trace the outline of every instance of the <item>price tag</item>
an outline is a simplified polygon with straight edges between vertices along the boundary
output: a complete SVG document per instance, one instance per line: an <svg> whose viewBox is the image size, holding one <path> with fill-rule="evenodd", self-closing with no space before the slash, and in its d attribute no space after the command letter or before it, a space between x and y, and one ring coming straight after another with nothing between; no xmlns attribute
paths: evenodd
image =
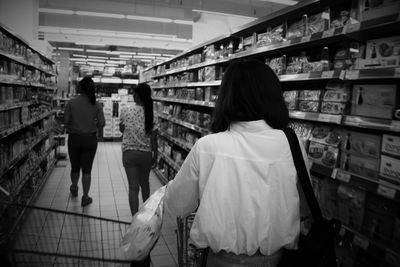
<svg viewBox="0 0 400 267"><path fill-rule="evenodd" d="M394 119L391 123L390 128L391 130L399 132L400 130L400 121L395 121Z"/></svg>
<svg viewBox="0 0 400 267"><path fill-rule="evenodd" d="M309 36L305 36L301 38L301 42L304 43L305 42L309 42L311 38L311 35L307 35Z"/></svg>
<svg viewBox="0 0 400 267"><path fill-rule="evenodd" d="M336 179L338 169L336 168L334 168L331 175L331 178Z"/></svg>
<svg viewBox="0 0 400 267"><path fill-rule="evenodd" d="M396 195L396 190L392 188L390 188L380 184L377 189L377 194L378 194L391 199L394 199L395 193Z"/></svg>
<svg viewBox="0 0 400 267"><path fill-rule="evenodd" d="M329 78L327 79L333 78L334 71L323 71L321 75L321 78Z"/></svg>
<svg viewBox="0 0 400 267"><path fill-rule="evenodd" d="M359 31L360 29L360 25L362 24L358 23L355 23L357 24L351 24L346 26L346 33L350 33L352 32Z"/></svg>
<svg viewBox="0 0 400 267"><path fill-rule="evenodd" d="M346 72L347 71L341 70L339 75L339 79L344 80Z"/></svg>
<svg viewBox="0 0 400 267"><path fill-rule="evenodd" d="M337 179L344 182L349 183L349 182L351 178L351 174L345 172L341 170L337 170L336 179Z"/></svg>
<svg viewBox="0 0 400 267"><path fill-rule="evenodd" d="M361 237L356 235L353 240L353 243L357 246L358 246L363 249L366 250L368 249L369 243L369 242Z"/></svg>
<svg viewBox="0 0 400 267"><path fill-rule="evenodd" d="M335 121L333 119L334 117L332 115L328 114L319 114L318 117L318 121L327 122L331 122Z"/></svg>
<svg viewBox="0 0 400 267"><path fill-rule="evenodd" d="M327 38L333 36L334 32L334 29L329 29L331 30L324 31L322 35L322 38Z"/></svg>

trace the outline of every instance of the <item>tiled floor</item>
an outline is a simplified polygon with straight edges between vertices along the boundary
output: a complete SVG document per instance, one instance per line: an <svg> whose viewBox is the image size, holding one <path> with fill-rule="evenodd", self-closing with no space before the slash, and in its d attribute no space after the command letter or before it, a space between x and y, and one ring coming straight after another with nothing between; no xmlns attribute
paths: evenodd
<svg viewBox="0 0 400 267"><path fill-rule="evenodd" d="M52 229L51 233L43 233L36 235L36 243L38 247L44 235L55 235L56 244L44 244L51 252L60 253L66 252L79 256L81 261L83 257L109 257L97 253L102 250L111 253L118 253L117 248L124 232L129 224L124 224L119 221L130 222L131 218L128 200L128 186L125 172L122 165L120 143L116 142L99 142L98 148L92 171L92 181L89 195L93 197L93 203L85 208L80 207L81 189L81 184L79 184L80 193L77 198L72 198L69 193L70 179L70 165L68 160L59 161L46 183L34 204L35 206L73 212L74 214L57 213L45 211L39 211L35 214L34 223L29 226L44 229ZM151 253L152 262L154 267L177 266L177 254L176 219L166 211L163 224L162 235ZM152 193L162 185L156 176L151 172L150 179L150 189ZM97 218L88 217L75 214L82 214L101 217ZM69 259L73 265L77 264L78 259ZM106 221L107 217L117 221ZM81 264L78 266L87 266L87 264ZM61 151L65 150L65 146ZM108 249L104 249L106 245Z"/></svg>

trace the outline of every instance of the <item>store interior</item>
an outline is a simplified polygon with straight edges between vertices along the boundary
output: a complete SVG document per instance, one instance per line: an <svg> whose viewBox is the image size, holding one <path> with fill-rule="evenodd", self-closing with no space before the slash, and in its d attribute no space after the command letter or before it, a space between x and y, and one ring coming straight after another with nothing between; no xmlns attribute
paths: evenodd
<svg viewBox="0 0 400 267"><path fill-rule="evenodd" d="M41 0L0 0L0 249L13 266L129 266L118 249L120 241L132 218L129 208L127 179L122 163L120 121L121 109L134 104L133 89L141 82L151 86L155 120L158 126L158 160L150 175L151 193L173 180L194 144L202 137L211 134L210 125L222 78L227 67L235 59L256 59L268 65L280 79L284 98L289 111L290 125L301 139L308 155L312 185L324 217L340 220L341 226L336 246L338 267L367 266L393 267L400 265L400 0L339 0L335 1L319 0L194 0L87 0L83 1ZM78 82L89 74L95 83L97 100L102 104L106 124L98 134L99 144L93 167L93 205L81 207L79 201L70 197L70 165L67 146L68 138L62 119L66 103L77 94ZM189 233L194 214L186 218L176 218L167 212L159 241L151 253L152 267L198 266L200 251L190 242ZM86 221L97 230L86 232L75 225L77 220L82 224Z"/></svg>

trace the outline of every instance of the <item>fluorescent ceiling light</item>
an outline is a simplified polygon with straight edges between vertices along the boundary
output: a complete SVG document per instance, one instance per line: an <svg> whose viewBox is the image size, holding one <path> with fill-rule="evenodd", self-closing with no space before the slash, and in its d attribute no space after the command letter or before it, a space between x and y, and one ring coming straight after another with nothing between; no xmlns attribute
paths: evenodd
<svg viewBox="0 0 400 267"><path fill-rule="evenodd" d="M93 53L107 53L111 51L105 50L100 50L86 49L86 52Z"/></svg>
<svg viewBox="0 0 400 267"><path fill-rule="evenodd" d="M150 59L140 59L140 61L147 62L151 62L154 60Z"/></svg>
<svg viewBox="0 0 400 267"><path fill-rule="evenodd" d="M92 59L108 59L108 57L96 56L89 55L88 58L90 59L94 58Z"/></svg>
<svg viewBox="0 0 400 267"><path fill-rule="evenodd" d="M105 63L105 66L112 67L118 67L118 65L114 64L107 63L106 65Z"/></svg>
<svg viewBox="0 0 400 267"><path fill-rule="evenodd" d="M204 13L220 15L227 16L234 16L239 17L252 19L256 19L258 17L247 16L232 14L219 12L211 11L196 9L192 9L193 12Z"/></svg>
<svg viewBox="0 0 400 267"><path fill-rule="evenodd" d="M77 42L74 44L79 45L94 46L106 46L106 44L96 43L92 42L94 43L86 42Z"/></svg>
<svg viewBox="0 0 400 267"><path fill-rule="evenodd" d="M172 21L174 22L172 23L178 24L189 25L193 25L193 21L186 20L182 20L176 19Z"/></svg>
<svg viewBox="0 0 400 267"><path fill-rule="evenodd" d="M120 58L114 57L110 57L109 60L120 60Z"/></svg>
<svg viewBox="0 0 400 267"><path fill-rule="evenodd" d="M137 55L133 57L135 58L139 58L140 60L140 58L147 59L153 59L156 57L152 56L145 56Z"/></svg>
<svg viewBox="0 0 400 267"><path fill-rule="evenodd" d="M138 53L134 52L122 51L117 51L120 55L121 57L121 54L130 55L135 55Z"/></svg>
<svg viewBox="0 0 400 267"><path fill-rule="evenodd" d="M171 23L174 21L171 19L165 18L151 17L143 16L131 15L127 15L126 17L127 19L136 20L149 21L158 22Z"/></svg>
<svg viewBox="0 0 400 267"><path fill-rule="evenodd" d="M122 83L122 80L119 78L101 78L101 82L104 83Z"/></svg>
<svg viewBox="0 0 400 267"><path fill-rule="evenodd" d="M69 58L70 61L82 61L86 59L78 58Z"/></svg>
<svg viewBox="0 0 400 267"><path fill-rule="evenodd" d="M74 11L72 10L53 9L49 8L39 8L38 11L42 13L47 13L58 14L62 14L73 15L74 13Z"/></svg>
<svg viewBox="0 0 400 267"><path fill-rule="evenodd" d="M101 17L116 18L121 19L125 18L125 15L120 14L104 13L96 12L80 11L76 11L75 14L77 15L90 16Z"/></svg>
<svg viewBox="0 0 400 267"><path fill-rule="evenodd" d="M86 55L74 54L71 56L77 57L86 58Z"/></svg>
<svg viewBox="0 0 400 267"><path fill-rule="evenodd" d="M298 1L284 0L259 0L263 2L268 2L280 4L285 5L294 5L298 3Z"/></svg>
<svg viewBox="0 0 400 267"><path fill-rule="evenodd" d="M136 54L146 56L161 56L161 54L157 53L147 53L139 52Z"/></svg>
<svg viewBox="0 0 400 267"><path fill-rule="evenodd" d="M81 48L77 48L63 47L59 47L56 49L60 50L73 51L83 51L85 50Z"/></svg>
<svg viewBox="0 0 400 267"><path fill-rule="evenodd" d="M90 62L88 61L93 62L99 62L103 63L106 61L104 60L96 59L92 59L88 58L87 61Z"/></svg>

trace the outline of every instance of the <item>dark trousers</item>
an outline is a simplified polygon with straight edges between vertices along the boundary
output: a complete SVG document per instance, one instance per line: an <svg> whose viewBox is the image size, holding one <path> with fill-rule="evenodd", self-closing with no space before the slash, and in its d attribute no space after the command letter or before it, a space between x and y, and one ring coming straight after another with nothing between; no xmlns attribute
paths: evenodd
<svg viewBox="0 0 400 267"><path fill-rule="evenodd" d="M133 261L130 266L133 267L150 267L151 263L150 255L148 256L143 260L141 261Z"/></svg>
<svg viewBox="0 0 400 267"><path fill-rule="evenodd" d="M68 141L68 152L71 164L71 173L79 173L81 169L83 174L90 174L92 167L97 148L97 139L96 135L89 135L69 134Z"/></svg>

